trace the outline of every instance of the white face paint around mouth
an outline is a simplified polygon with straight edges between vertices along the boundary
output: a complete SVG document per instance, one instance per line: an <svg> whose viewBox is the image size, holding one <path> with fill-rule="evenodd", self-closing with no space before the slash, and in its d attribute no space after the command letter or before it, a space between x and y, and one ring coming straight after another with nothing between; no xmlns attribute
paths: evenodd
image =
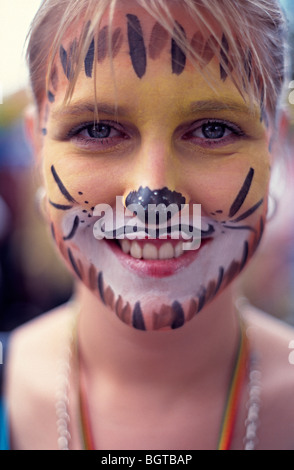
<svg viewBox="0 0 294 470"><path fill-rule="evenodd" d="M191 251L182 250L183 241L176 240L171 241L164 240L156 241L128 240L98 240L92 235L96 218L92 217L87 224L77 224L74 235L69 241L66 235L71 232L82 212L82 208L76 207L64 213L62 226L64 242L67 248L62 250L78 277L124 322L135 328L153 330L180 327L198 312L241 271L258 244L262 231L261 217L257 227L244 225L238 228L223 222L219 222L210 217L202 217L202 229L210 234L201 245L199 250ZM158 273L164 273L161 277Z"/></svg>

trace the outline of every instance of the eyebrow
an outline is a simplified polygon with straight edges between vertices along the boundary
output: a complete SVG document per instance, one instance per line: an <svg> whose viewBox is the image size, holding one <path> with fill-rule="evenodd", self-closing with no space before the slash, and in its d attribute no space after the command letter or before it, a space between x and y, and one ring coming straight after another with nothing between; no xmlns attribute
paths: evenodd
<svg viewBox="0 0 294 470"><path fill-rule="evenodd" d="M116 115L126 115L128 111L126 107L117 106L115 105L111 105L107 103L99 103L95 106L92 102L87 102L83 103L79 103L61 107L57 109L52 111L52 117L55 119L61 119L67 116L78 116L82 114L88 113L95 114L96 112L111 116Z"/></svg>
<svg viewBox="0 0 294 470"><path fill-rule="evenodd" d="M55 119L61 119L67 116L78 116L87 113L95 114L97 112L105 115L114 116L118 116L128 115L130 111L128 107L115 105L103 102L97 103L97 106L91 102L85 102L64 106L52 111L52 117ZM201 100L190 103L190 112L194 113L201 112L233 111L245 114L252 114L252 110L251 108L244 103L244 104L233 101L209 100ZM253 112L256 111L254 108Z"/></svg>
<svg viewBox="0 0 294 470"><path fill-rule="evenodd" d="M252 113L252 109L248 105L240 103L234 101L206 100L202 100L200 101L196 101L191 104L191 112L212 111L234 111L247 114ZM253 109L255 112L255 107Z"/></svg>

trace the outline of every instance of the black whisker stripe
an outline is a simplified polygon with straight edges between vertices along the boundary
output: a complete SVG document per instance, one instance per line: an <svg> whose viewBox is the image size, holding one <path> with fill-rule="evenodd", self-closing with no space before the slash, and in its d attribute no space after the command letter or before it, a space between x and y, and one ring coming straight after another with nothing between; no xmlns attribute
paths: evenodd
<svg viewBox="0 0 294 470"><path fill-rule="evenodd" d="M68 248L68 256L72 266L74 270L78 277L82 280L82 276L75 259L70 248Z"/></svg>
<svg viewBox="0 0 294 470"><path fill-rule="evenodd" d="M173 312L175 313L175 318L171 326L172 329L176 329L181 327L185 323L185 319L184 312L182 306L179 301L174 301L172 305Z"/></svg>
<svg viewBox="0 0 294 470"><path fill-rule="evenodd" d="M146 330L142 312L140 304L140 302L137 302L134 307L133 314L133 319L132 323L134 328L141 330Z"/></svg>
<svg viewBox="0 0 294 470"><path fill-rule="evenodd" d="M251 231L255 233L256 233L256 229L252 228L254 227L248 226L234 226L224 225L222 226L228 229L239 230L246 230Z"/></svg>
<svg viewBox="0 0 294 470"><path fill-rule="evenodd" d="M264 229L264 221L262 216L261 215L260 222L260 227L259 234L258 238L256 242L255 249L255 251L260 243L261 239L263 235Z"/></svg>
<svg viewBox="0 0 294 470"><path fill-rule="evenodd" d="M141 79L146 72L147 60L146 50L144 42L143 34L140 22L137 16L130 14L126 14L128 22L127 26L129 47L130 51L130 55L133 67L136 74Z"/></svg>
<svg viewBox="0 0 294 470"><path fill-rule="evenodd" d="M182 73L185 67L186 63L186 55L185 53L179 45L176 39L172 38L171 48L172 68L172 73L178 75ZM184 38L186 38L185 30L184 29L180 24L176 22L176 23ZM174 30L174 35L175 37L179 36L179 33L177 29Z"/></svg>
<svg viewBox="0 0 294 470"><path fill-rule="evenodd" d="M73 226L70 232L67 236L63 237L63 239L64 241L69 240L73 238L76 232L79 225L79 218L80 217L76 216L73 223Z"/></svg>
<svg viewBox="0 0 294 470"><path fill-rule="evenodd" d="M229 212L229 216L230 218L234 216L236 214L243 204L246 198L251 186L254 174L254 170L255 169L251 168L250 169L238 194L231 207Z"/></svg>
<svg viewBox="0 0 294 470"><path fill-rule="evenodd" d="M55 241L56 241L55 230L54 225L52 222L50 226L51 228L51 233L54 240Z"/></svg>
<svg viewBox="0 0 294 470"><path fill-rule="evenodd" d="M245 219L254 213L262 204L264 200L263 198L259 201L253 206L245 212L235 219L229 222L236 223Z"/></svg>
<svg viewBox="0 0 294 470"><path fill-rule="evenodd" d="M66 199L70 202L74 203L76 202L74 198L73 198L65 187L57 173L55 169L54 165L51 166L51 171L55 181L57 184L60 191Z"/></svg>
<svg viewBox="0 0 294 470"><path fill-rule="evenodd" d="M221 267L219 269L219 274L217 283L214 293L215 296L219 290L223 280L224 274L224 269L225 268Z"/></svg>
<svg viewBox="0 0 294 470"><path fill-rule="evenodd" d="M248 241L245 241L244 243L243 254L242 259L240 263L240 272L243 269L247 261L249 252L249 246Z"/></svg>
<svg viewBox="0 0 294 470"><path fill-rule="evenodd" d="M105 304L104 289L103 275L102 272L99 272L98 277L98 281L97 286L98 284L98 289L102 302Z"/></svg>
<svg viewBox="0 0 294 470"><path fill-rule="evenodd" d="M71 205L64 205L55 203L50 200L49 199L49 203L55 208L59 210L65 211L71 209L72 209L73 206Z"/></svg>

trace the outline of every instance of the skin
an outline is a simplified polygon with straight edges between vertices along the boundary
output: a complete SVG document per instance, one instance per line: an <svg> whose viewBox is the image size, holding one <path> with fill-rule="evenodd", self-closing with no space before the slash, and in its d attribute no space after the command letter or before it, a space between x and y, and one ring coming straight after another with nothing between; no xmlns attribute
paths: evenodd
<svg viewBox="0 0 294 470"><path fill-rule="evenodd" d="M74 127L93 121L93 111L84 108L85 103L93 105L93 74L89 55L85 74L81 73L69 108L62 105L68 70L59 58L56 63L54 98L44 100L39 133L37 139L47 194L47 216L57 248L77 279L76 303L62 308L15 333L11 349L8 392L14 448L48 448L56 448L53 378L56 372L55 365L68 339L73 313L79 312L78 337L81 356L81 376L86 385L96 446L101 449L215 449L230 376L239 338L239 325L236 315L231 281L236 278L253 255L261 239L267 209L266 205L271 159L268 148L270 131L261 119L259 105L251 114L229 77L225 78L215 57L209 60L206 71L217 82L217 94L188 62L176 72L171 66L170 43L161 30L157 53L149 47L147 65L129 54L130 39L127 35L126 14L139 17L145 41L154 34L154 19L130 2L125 3L115 20L113 26L125 32L112 65L117 79L115 88L108 57L94 63L99 78L97 96L100 120L113 121L118 126L112 138L103 143L87 139L82 135L67 137ZM95 205L104 202L115 208L116 196L126 197L141 186L153 190L166 187L183 195L189 205L197 203L202 205L202 228L214 227L209 242L202 247L193 262L169 276L155 278L143 272L134 272L121 262L104 240L98 242L93 235ZM249 329L251 346L261 354L260 366L263 372L262 428L259 442L260 448L292 448L293 406L289 404L293 388L293 373L289 375L288 346L292 332L255 315L246 308L245 321ZM221 142L207 143L198 129L209 119L230 123L230 130ZM70 377L71 447L77 450L81 446L78 432L76 378L74 372ZM242 449L247 395L247 378L242 391L232 449ZM195 38L197 27L176 8L173 12L189 38ZM39 418L42 411L47 432L43 433ZM67 52L74 37L66 39L63 46ZM26 425L29 416L31 425L28 433ZM270 433L275 422L275 437Z"/></svg>
<svg viewBox="0 0 294 470"><path fill-rule="evenodd" d="M42 157L48 201L48 217L57 246L76 277L86 284L101 302L124 322L135 328L145 330L176 329L189 321L229 283L243 268L255 251L262 235L267 205L266 197L269 178L270 155L268 149L269 135L257 104L252 117L250 110L216 59L211 56L206 70L217 82L217 93L213 91L201 74L194 69L173 39L168 39L160 30L158 57L153 51L147 67L147 38L151 37L148 50L156 48L154 32L158 27L150 17L145 23L135 11L126 15L123 21L114 18L114 30L121 39L113 57L114 74L124 78L115 84L106 51L101 46L106 40L107 25L101 27L98 46L98 61L93 60L93 44L91 44L85 62L85 72L81 73L70 104L64 108L62 102L70 72L70 52L75 46L75 41L67 41L61 46L55 72L58 82L53 93L49 92L43 127L46 131L42 148ZM210 242L200 249L195 260L183 269L174 269L173 274L159 278L147 275L140 269L133 271L121 263L105 241L97 241L93 236L93 228L96 221L95 208L98 204L108 204L114 209L117 195L125 200L129 193L137 190L142 185L154 190L166 187L183 195L190 206L202 204L202 239ZM93 85L95 65L98 78L97 94L99 118L111 131L110 136L102 140L88 139L87 129L79 132L72 130L93 122L93 113L87 108L94 106ZM220 123L225 131L225 136L216 141L204 137L202 127L209 119ZM183 32L195 39L195 24L187 24ZM154 272L158 265L153 261Z"/></svg>

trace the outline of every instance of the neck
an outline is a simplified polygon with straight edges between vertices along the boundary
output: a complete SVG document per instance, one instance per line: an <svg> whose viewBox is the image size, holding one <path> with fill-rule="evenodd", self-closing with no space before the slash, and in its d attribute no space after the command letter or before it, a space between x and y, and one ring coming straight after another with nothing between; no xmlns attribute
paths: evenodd
<svg viewBox="0 0 294 470"><path fill-rule="evenodd" d="M111 312L104 306L84 287L80 286L77 292L77 303L81 306L78 327L79 346L84 366L90 376L105 374L110 374L117 383L152 382L156 383L163 379L172 383L187 380L192 376L204 377L222 371L224 366L230 367L235 354L239 338L239 326L234 305L232 290L228 289L223 293L187 324L181 328L172 331L150 332L138 331L124 324Z"/></svg>

